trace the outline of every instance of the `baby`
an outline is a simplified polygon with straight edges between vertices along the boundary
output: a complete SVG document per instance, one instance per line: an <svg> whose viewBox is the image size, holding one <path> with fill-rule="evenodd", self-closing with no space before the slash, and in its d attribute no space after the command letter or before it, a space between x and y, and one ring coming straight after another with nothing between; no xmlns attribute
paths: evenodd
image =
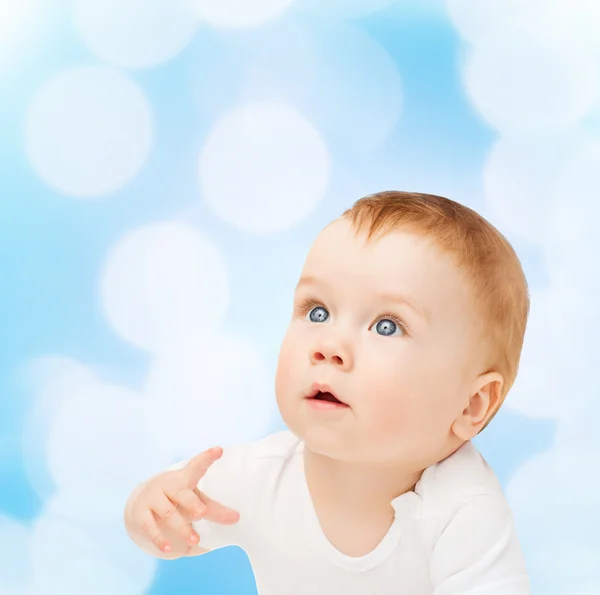
<svg viewBox="0 0 600 595"><path fill-rule="evenodd" d="M278 408L288 429L253 443L213 448L173 467L136 488L125 506L125 525L133 541L150 554L165 559L193 556L233 544L242 547L249 557L260 595L529 595L529 581L511 513L496 476L470 441L492 420L515 380L529 311L527 283L518 259L507 240L486 220L467 207L440 196L390 191L364 197L320 233L308 255L295 294L292 317L280 351L275 385Z"/></svg>

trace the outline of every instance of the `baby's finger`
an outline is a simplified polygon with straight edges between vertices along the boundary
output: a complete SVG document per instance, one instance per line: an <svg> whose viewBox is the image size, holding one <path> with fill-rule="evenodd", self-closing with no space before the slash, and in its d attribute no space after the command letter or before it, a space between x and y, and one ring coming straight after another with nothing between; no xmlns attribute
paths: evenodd
<svg viewBox="0 0 600 595"><path fill-rule="evenodd" d="M240 516L238 511L225 506L219 502L217 502L198 490L194 490L194 491L201 501L202 503L206 505L206 511L202 517L210 521L222 524L234 524L238 522Z"/></svg>
<svg viewBox="0 0 600 595"><path fill-rule="evenodd" d="M182 510L185 512L189 519L195 520L200 519L206 510L206 505L202 503L196 493L189 488L184 484L173 488L166 488L165 491L166 496Z"/></svg>
<svg viewBox="0 0 600 595"><path fill-rule="evenodd" d="M210 466L223 455L222 447L214 447L203 452L190 459L186 465L181 471L189 488L195 488L200 480L205 474Z"/></svg>
<svg viewBox="0 0 600 595"><path fill-rule="evenodd" d="M190 521L185 518L179 511L174 503L163 493L162 493L154 499L150 507L153 512L157 515L158 519L167 525L179 535L184 542L188 543L197 542L192 539L196 535L191 525Z"/></svg>
<svg viewBox="0 0 600 595"><path fill-rule="evenodd" d="M134 521L144 535L162 552L167 552L171 550L171 545L160 530L155 518L150 509L145 509L137 515L134 515Z"/></svg>

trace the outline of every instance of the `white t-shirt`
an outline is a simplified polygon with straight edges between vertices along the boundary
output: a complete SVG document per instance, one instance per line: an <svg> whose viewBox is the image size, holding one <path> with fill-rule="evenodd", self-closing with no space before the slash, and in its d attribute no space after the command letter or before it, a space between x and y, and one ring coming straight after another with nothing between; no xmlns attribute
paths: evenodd
<svg viewBox="0 0 600 595"><path fill-rule="evenodd" d="M225 447L222 457L212 465L197 487L210 497L240 512L239 523L227 526L203 520L193 523L201 538L201 545L211 550L236 544L248 554L260 595L528 595L530 589L523 556L516 534L512 515L496 476L470 441L445 460L425 470L415 489L392 500L395 516L389 531L374 550L362 557L351 557L340 552L327 539L320 527L305 480L303 458L304 443L288 431L282 431L250 444Z"/></svg>

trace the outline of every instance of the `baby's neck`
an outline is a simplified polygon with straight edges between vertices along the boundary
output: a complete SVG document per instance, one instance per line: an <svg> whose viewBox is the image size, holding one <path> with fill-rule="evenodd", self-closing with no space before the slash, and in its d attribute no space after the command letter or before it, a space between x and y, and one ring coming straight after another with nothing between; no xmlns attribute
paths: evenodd
<svg viewBox="0 0 600 595"><path fill-rule="evenodd" d="M362 513L371 513L375 514L389 512L393 499L413 489L420 478L423 470L392 469L388 467L378 467L373 465L349 463L330 458L313 452L305 447L304 458L306 478L312 498L325 506L329 504L344 509Z"/></svg>

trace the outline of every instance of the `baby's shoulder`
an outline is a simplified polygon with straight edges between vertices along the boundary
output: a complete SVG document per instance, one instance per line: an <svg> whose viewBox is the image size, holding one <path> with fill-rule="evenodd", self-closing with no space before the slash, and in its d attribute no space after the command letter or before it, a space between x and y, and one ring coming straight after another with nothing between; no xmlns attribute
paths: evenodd
<svg viewBox="0 0 600 595"><path fill-rule="evenodd" d="M496 496L504 499L502 487L495 473L481 454L471 442L467 442L450 456L425 470L415 490L421 497L425 509L450 512L470 501L479 497Z"/></svg>
<svg viewBox="0 0 600 595"><path fill-rule="evenodd" d="M223 456L211 466L205 477L205 486L218 489L223 482L227 482L231 486L246 492L253 486L259 491L263 491L269 485L269 478L277 477L287 465L288 462L300 452L299 448L300 442L296 436L289 431L279 431L252 442L239 443L223 446Z"/></svg>
<svg viewBox="0 0 600 595"><path fill-rule="evenodd" d="M270 460L275 461L279 460L284 461L288 459L298 452L301 442L290 430L283 430L269 434L265 437L254 442L249 443L244 446L248 457L254 460L264 462Z"/></svg>
<svg viewBox="0 0 600 595"><path fill-rule="evenodd" d="M495 518L499 522L503 522L511 516L499 480L484 458L472 443L467 442L452 455L425 470L414 491L419 497L416 517L420 537L427 546L428 551L433 551L434 546L450 525L454 526L453 531L470 535L474 541L484 526L489 526L489 518Z"/></svg>
<svg viewBox="0 0 600 595"><path fill-rule="evenodd" d="M272 433L256 441L239 444L235 444L225 447L223 451L223 458L231 460L239 467L241 466L254 477L258 475L283 468L289 461L300 453L300 440L288 430Z"/></svg>

